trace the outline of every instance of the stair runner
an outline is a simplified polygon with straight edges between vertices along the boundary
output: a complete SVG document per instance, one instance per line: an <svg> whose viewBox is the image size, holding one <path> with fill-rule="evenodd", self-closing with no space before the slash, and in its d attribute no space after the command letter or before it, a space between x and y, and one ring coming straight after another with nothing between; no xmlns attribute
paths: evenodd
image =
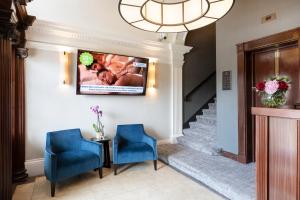
<svg viewBox="0 0 300 200"><path fill-rule="evenodd" d="M183 130L184 135L176 139L178 143L196 150L205 153L212 155L216 155L218 154L216 146L217 137L216 128L216 103L208 103L209 109L202 109L203 115L199 115L195 117L198 119L194 122L190 122L190 128L186 129Z"/></svg>
<svg viewBox="0 0 300 200"><path fill-rule="evenodd" d="M158 146L159 158L161 160L182 172L201 182L220 194L229 199L236 200L255 200L255 164L244 165L232 160L226 158L219 155L217 147L216 116L216 99L215 102L207 104L210 108L202 110L203 115L196 116L197 120L194 122L190 122L190 128L183 130L183 136L177 138L177 144L163 144Z"/></svg>

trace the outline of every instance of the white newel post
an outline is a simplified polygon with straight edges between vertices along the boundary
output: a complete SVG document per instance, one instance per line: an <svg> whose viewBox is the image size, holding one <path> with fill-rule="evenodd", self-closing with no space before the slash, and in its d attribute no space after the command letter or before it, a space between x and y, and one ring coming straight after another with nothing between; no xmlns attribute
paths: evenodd
<svg viewBox="0 0 300 200"><path fill-rule="evenodd" d="M183 100L182 79L182 75L184 60L184 54L188 53L192 48L192 47L185 46L183 45L173 44L171 45L171 49L172 67L173 65L172 74L172 112L172 129L173 133L172 138L174 142L175 138L183 135L183 104Z"/></svg>

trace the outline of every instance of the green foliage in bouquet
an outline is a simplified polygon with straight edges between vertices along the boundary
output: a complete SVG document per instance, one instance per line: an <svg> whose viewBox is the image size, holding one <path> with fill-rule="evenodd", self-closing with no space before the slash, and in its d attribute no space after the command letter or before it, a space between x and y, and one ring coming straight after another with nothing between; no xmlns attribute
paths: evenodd
<svg viewBox="0 0 300 200"><path fill-rule="evenodd" d="M264 94L260 97L262 97L261 100L261 101L264 106L272 108L276 108L276 107L284 105L286 102L286 97L284 93L278 93L273 95Z"/></svg>

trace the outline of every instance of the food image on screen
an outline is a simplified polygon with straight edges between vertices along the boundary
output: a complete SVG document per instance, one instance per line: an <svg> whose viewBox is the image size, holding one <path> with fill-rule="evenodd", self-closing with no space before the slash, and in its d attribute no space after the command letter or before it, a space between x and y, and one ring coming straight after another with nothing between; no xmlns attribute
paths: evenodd
<svg viewBox="0 0 300 200"><path fill-rule="evenodd" d="M146 58L133 57L114 54L101 53L90 51L78 50L78 57L77 61L78 65L77 74L77 94L105 94L144 95L146 88L148 66L149 60Z"/></svg>

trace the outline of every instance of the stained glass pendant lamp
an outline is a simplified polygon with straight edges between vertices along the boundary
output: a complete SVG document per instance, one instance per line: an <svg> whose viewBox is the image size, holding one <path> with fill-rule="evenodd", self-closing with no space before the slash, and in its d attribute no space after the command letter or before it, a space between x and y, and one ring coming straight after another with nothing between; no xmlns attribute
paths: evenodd
<svg viewBox="0 0 300 200"><path fill-rule="evenodd" d="M233 6L235 0L120 0L119 5L119 12L123 19L131 25L137 28L147 31L163 33L174 32L184 32L200 28L208 25L218 20L227 14Z"/></svg>

